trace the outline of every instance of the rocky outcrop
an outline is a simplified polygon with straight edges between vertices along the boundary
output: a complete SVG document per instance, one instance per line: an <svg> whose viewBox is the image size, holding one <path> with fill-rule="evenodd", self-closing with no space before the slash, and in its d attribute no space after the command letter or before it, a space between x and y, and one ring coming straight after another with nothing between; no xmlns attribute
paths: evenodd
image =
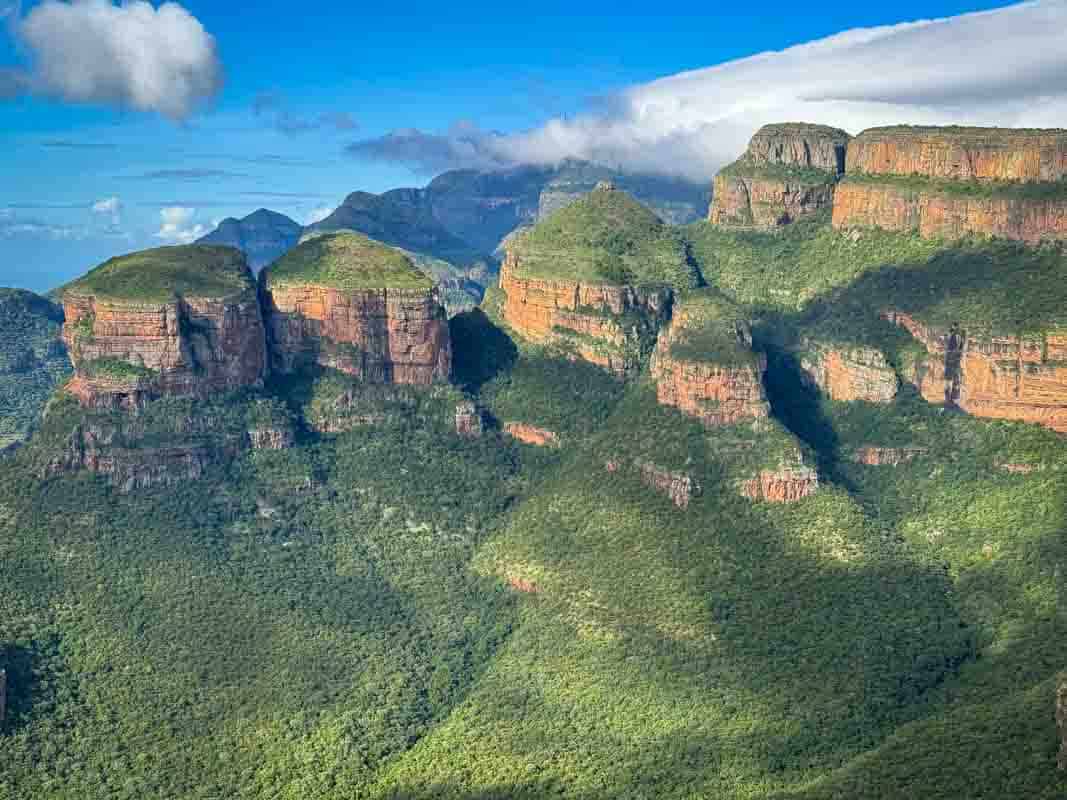
<svg viewBox="0 0 1067 800"><path fill-rule="evenodd" d="M467 401L457 404L455 415L455 428L458 435L467 438L478 438L482 436L484 431L483 415L474 402Z"/></svg>
<svg viewBox="0 0 1067 800"><path fill-rule="evenodd" d="M716 361L713 354L704 352L699 348L680 348L694 327L703 327L683 305L678 310L669 328L660 336L651 361L651 376L655 380L658 402L662 405L675 407L709 427L747 423L758 424L770 416L770 409L762 381L767 364L765 355L751 352L751 336L746 325L737 322L726 323L730 328L721 332L723 336L734 338L732 349L743 351L743 357Z"/></svg>
<svg viewBox="0 0 1067 800"><path fill-rule="evenodd" d="M961 329L939 329L923 324L908 314L888 312L883 316L906 329L926 348L927 355L903 366L903 377L914 385L928 402L954 407L976 416L1036 423L1060 432L1067 432L1067 332L1036 337L970 335Z"/></svg>
<svg viewBox="0 0 1067 800"><path fill-rule="evenodd" d="M1056 706L1056 719L1060 734L1061 744L1058 760L1059 770L1067 770L1067 675L1062 675L1058 682Z"/></svg>
<svg viewBox="0 0 1067 800"><path fill-rule="evenodd" d="M265 280L263 292L274 368L282 372L292 372L315 364L336 369L371 383L427 385L448 380L451 366L451 347L446 316L434 289L385 289L343 290L310 285L296 286L273 286Z"/></svg>
<svg viewBox="0 0 1067 800"><path fill-rule="evenodd" d="M835 181L844 170L846 149L850 138L846 132L825 126L796 123L765 125L752 138L746 151L738 161L722 170L715 178L712 204L707 215L710 222L721 226L768 228L784 225L833 206Z"/></svg>
<svg viewBox="0 0 1067 800"><path fill-rule="evenodd" d="M742 495L752 500L776 503L786 503L795 502L812 495L818 490L819 481L815 470L802 464L783 464L773 470L764 470L752 478L741 483L740 490Z"/></svg>
<svg viewBox="0 0 1067 800"><path fill-rule="evenodd" d="M955 193L933 184L927 188L903 186L891 181L882 182L866 179L856 182L846 180L837 186L833 208L833 226L838 229L873 227L894 231L914 232L925 238L958 238L974 233L1035 243L1046 240L1067 240L1067 198L1029 197L1015 190L1004 195Z"/></svg>
<svg viewBox="0 0 1067 800"><path fill-rule="evenodd" d="M292 429L288 427L258 427L249 429L248 434L250 445L253 450L272 450L276 451L288 449L295 445L295 435Z"/></svg>
<svg viewBox="0 0 1067 800"><path fill-rule="evenodd" d="M68 388L87 408L136 408L153 399L165 397L202 397L262 385L267 369L266 341L259 303L252 278L242 256L228 247L175 247L137 254L110 261L63 291L64 320L63 335L76 374Z"/></svg>
<svg viewBox="0 0 1067 800"><path fill-rule="evenodd" d="M1024 130L981 128L896 126L866 130L851 141L847 150L846 171L850 173L912 175L958 180L1039 181L1057 181L1067 177L1067 130Z"/></svg>
<svg viewBox="0 0 1067 800"><path fill-rule="evenodd" d="M895 127L866 130L849 143L846 180L837 187L832 221L835 228L879 227L887 230L915 232L924 237L957 238L970 234L988 235L1030 242L1067 239L1067 131L966 128Z"/></svg>
<svg viewBox="0 0 1067 800"><path fill-rule="evenodd" d="M898 466L923 456L929 452L927 448L917 447L884 447L871 445L858 448L851 454L854 462L870 466Z"/></svg>
<svg viewBox="0 0 1067 800"><path fill-rule="evenodd" d="M555 432L520 422L507 422L503 426L504 433L524 443L541 447L557 448L561 446L560 437Z"/></svg>
<svg viewBox="0 0 1067 800"><path fill-rule="evenodd" d="M665 496L680 509L687 509L692 499L701 493L700 487L689 474L670 470L640 459L634 459L633 466L643 483L657 492ZM622 468L622 464L616 460L610 460L604 466L609 473L618 473Z"/></svg>
<svg viewBox="0 0 1067 800"><path fill-rule="evenodd" d="M800 357L800 365L806 380L819 389L830 399L840 401L865 401L875 403L890 403L898 392L898 379L894 370L881 351L865 347L843 347L807 341Z"/></svg>
<svg viewBox="0 0 1067 800"><path fill-rule="evenodd" d="M577 357L620 375L630 374L641 366L641 338L645 333L634 320L653 331L669 317L673 296L672 290L664 287L639 287L623 285L585 284L576 281L548 280L519 277L519 256L509 251L500 272L500 287L505 296L501 311L504 322L523 338L540 343L566 345Z"/></svg>
<svg viewBox="0 0 1067 800"><path fill-rule="evenodd" d="M69 437L66 447L52 458L45 468L42 477L48 477L84 469L104 476L122 493L162 485L175 485L186 481L199 479L210 466L227 462L247 448L248 440L235 436L219 436L208 442L201 440L186 444L178 443L159 446L149 446L129 441L124 431L114 426L89 422L78 425Z"/></svg>
<svg viewBox="0 0 1067 800"><path fill-rule="evenodd" d="M791 223L798 219L832 207L834 199L834 185L832 181L821 183L810 183L798 178L753 174L748 175L734 174L718 174L714 180L713 201L708 218L711 223L721 226L771 228Z"/></svg>

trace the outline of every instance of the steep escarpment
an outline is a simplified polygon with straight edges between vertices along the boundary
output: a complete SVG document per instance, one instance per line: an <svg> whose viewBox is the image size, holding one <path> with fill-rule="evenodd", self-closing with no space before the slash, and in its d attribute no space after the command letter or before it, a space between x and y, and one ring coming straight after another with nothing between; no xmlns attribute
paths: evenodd
<svg viewBox="0 0 1067 800"><path fill-rule="evenodd" d="M334 368L371 383L430 384L448 380L451 363L451 349L446 316L432 284L405 255L354 232L325 235L305 242L263 272L261 283L274 367L282 372L292 372L311 365Z"/></svg>
<svg viewBox="0 0 1067 800"><path fill-rule="evenodd" d="M958 408L976 416L1036 423L1061 432L1067 432L1067 330L1035 336L993 335L969 332L963 327L940 327L928 325L907 314L890 311L884 316L892 322L906 329L926 349L901 366L903 375L929 402Z"/></svg>
<svg viewBox="0 0 1067 800"><path fill-rule="evenodd" d="M832 207L836 180L843 171L849 139L847 132L825 126L791 123L764 126L753 137L746 151L739 160L723 169L715 178L712 204L708 219L716 225L764 228L773 228Z"/></svg>
<svg viewBox="0 0 1067 800"><path fill-rule="evenodd" d="M501 302L500 311L503 321L523 339L561 348L574 357L599 365L621 376L637 371L652 349L659 326L668 319L675 289L695 285L700 277L688 262L683 241L648 210L611 184L603 184L590 194L560 210L514 239L510 244L500 277Z"/></svg>
<svg viewBox="0 0 1067 800"><path fill-rule="evenodd" d="M898 127L871 129L860 134L849 146L846 177L838 187L834 204L833 221L835 228L877 227L890 230L918 232L922 237L955 239L974 233L1031 242L1067 239L1067 132L1060 130L1037 131L971 128L924 128Z"/></svg>
<svg viewBox="0 0 1067 800"><path fill-rule="evenodd" d="M267 366L264 328L255 286L244 256L232 248L196 245L156 249L112 259L61 290L65 316L63 335L76 373L67 388L89 408L135 408L160 397L201 397L262 385Z"/></svg>
<svg viewBox="0 0 1067 800"><path fill-rule="evenodd" d="M800 366L806 380L817 387L832 400L845 401L860 400L877 403L888 403L896 396L899 386L899 379L883 353L871 347L838 345L817 341L806 341L799 354Z"/></svg>
<svg viewBox="0 0 1067 800"><path fill-rule="evenodd" d="M656 383L658 400L663 405L672 406L710 426L744 423L757 424L769 416L769 407L763 385L763 377L767 364L765 355L753 353L751 333L739 310L722 297L710 292L694 292L678 303L670 326L660 336L651 361L651 376Z"/></svg>

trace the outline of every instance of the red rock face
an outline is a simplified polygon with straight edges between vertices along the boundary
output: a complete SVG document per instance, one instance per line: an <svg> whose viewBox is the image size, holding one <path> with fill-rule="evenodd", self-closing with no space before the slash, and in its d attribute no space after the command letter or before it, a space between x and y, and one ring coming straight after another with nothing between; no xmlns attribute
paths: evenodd
<svg viewBox="0 0 1067 800"><path fill-rule="evenodd" d="M662 405L675 407L687 415L697 418L708 427L746 423L756 424L770 416L770 410L763 384L763 375L766 370L766 358L761 354L753 364L733 365L720 365L708 362L683 360L672 356L672 346L684 330L688 320L684 311L679 311L669 328L661 334L651 361L651 376L656 382L658 402Z"/></svg>
<svg viewBox="0 0 1067 800"><path fill-rule="evenodd" d="M456 407L455 420L456 434L466 438L478 438L482 436L484 431L484 424L481 412L473 402L462 402Z"/></svg>
<svg viewBox="0 0 1067 800"><path fill-rule="evenodd" d="M643 483L659 493L664 495L679 508L684 509L688 508L693 497L699 493L700 489L691 476L685 473L670 471L651 463L638 460L635 465Z"/></svg>
<svg viewBox="0 0 1067 800"><path fill-rule="evenodd" d="M1046 240L1067 240L1067 202L1054 199L1047 200L1013 197L989 197L926 193L903 188L892 184L850 183L846 181L837 186L833 207L833 226L837 229L876 227L887 230L915 232L924 237L959 238L971 233L977 233L1035 243Z"/></svg>
<svg viewBox="0 0 1067 800"><path fill-rule="evenodd" d="M881 352L870 348L845 348L809 343L807 350L801 358L801 367L807 379L833 400L844 401L859 400L876 403L890 403L898 392L898 377Z"/></svg>
<svg viewBox="0 0 1067 800"><path fill-rule="evenodd" d="M275 369L290 372L311 364L334 368L370 383L427 385L448 380L451 367L451 344L445 314L435 291L385 289L345 291L310 286L269 288L264 290L267 321Z"/></svg>
<svg viewBox="0 0 1067 800"><path fill-rule="evenodd" d="M970 338L965 332L938 330L924 325L906 314L887 312L884 317L905 328L926 347L929 355L907 368L905 378L914 384L928 402L953 406L976 416L1036 423L1060 432L1067 431L1067 333L1032 339L1013 337Z"/></svg>
<svg viewBox="0 0 1067 800"><path fill-rule="evenodd" d="M506 296L501 309L504 321L523 338L540 343L564 343L574 348L576 357L602 367L621 376L633 373L640 367L639 347L634 333L609 316L592 313L584 309L595 309L614 316L635 312L646 316L653 325L663 321L669 313L673 296L671 289L648 289L630 286L589 285L568 281L550 281L517 277L518 257L509 252L501 269L500 286Z"/></svg>
<svg viewBox="0 0 1067 800"><path fill-rule="evenodd" d="M1055 181L1067 177L1067 131L1022 131L979 129L898 129L866 130L851 141L847 150L846 168L848 173L911 175L915 174L938 178L994 180Z"/></svg>
<svg viewBox="0 0 1067 800"><path fill-rule="evenodd" d="M871 466L897 466L911 461L929 452L926 448L916 447L907 447L897 448L873 446L866 446L857 449L853 454L852 461Z"/></svg>
<svg viewBox="0 0 1067 800"><path fill-rule="evenodd" d="M68 388L85 406L103 408L138 407L148 400L161 397L199 397L262 385L266 370L266 345L259 305L254 291L226 299L185 298L165 303L144 304L104 300L89 296L64 297L65 321L63 335L75 369L75 376ZM152 372L141 377L116 377L99 374L89 366L98 361L120 362Z"/></svg>
<svg viewBox="0 0 1067 800"><path fill-rule="evenodd" d="M503 429L506 434L524 443L542 447L559 448L561 444L559 436L554 432L519 422L509 422L504 424Z"/></svg>
<svg viewBox="0 0 1067 800"><path fill-rule="evenodd" d="M832 206L834 197L834 184L830 182L823 184L809 184L797 180L727 175L721 174L715 177L712 203L709 212L709 222L722 226L768 228L784 225Z"/></svg>
<svg viewBox="0 0 1067 800"><path fill-rule="evenodd" d="M801 465L782 465L776 470L764 470L754 477L742 483L741 492L744 496L752 500L776 503L796 502L815 493L818 489L818 476L814 469Z"/></svg>

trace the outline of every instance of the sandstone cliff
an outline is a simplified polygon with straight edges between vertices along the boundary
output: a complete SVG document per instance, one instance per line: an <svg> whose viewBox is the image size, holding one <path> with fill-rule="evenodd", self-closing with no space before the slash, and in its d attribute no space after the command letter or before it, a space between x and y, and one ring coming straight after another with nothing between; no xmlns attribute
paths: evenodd
<svg viewBox="0 0 1067 800"><path fill-rule="evenodd" d="M927 354L903 366L904 378L915 385L925 399L932 403L953 406L976 416L1036 423L1061 432L1067 432L1067 331L1036 337L970 335L964 330L938 329L925 325L910 315L888 311L884 317L908 330L926 348Z"/></svg>
<svg viewBox="0 0 1067 800"><path fill-rule="evenodd" d="M76 373L68 388L85 406L102 408L141 407L146 401L162 397L200 397L263 384L267 364L265 335L255 287L243 256L232 248L207 246L161 248L111 260L64 289L62 298L66 317L63 334Z"/></svg>
<svg viewBox="0 0 1067 800"><path fill-rule="evenodd" d="M426 385L448 380L451 364L451 349L446 316L431 282L401 253L355 233L348 232L322 236L303 243L262 273L261 285L274 368L289 373L314 364L339 370L368 382Z"/></svg>
<svg viewBox="0 0 1067 800"><path fill-rule="evenodd" d="M870 466L899 466L927 454L928 449L920 447L887 447L870 445L855 449L851 457L854 462Z"/></svg>
<svg viewBox="0 0 1067 800"><path fill-rule="evenodd" d="M744 227L771 228L789 223L832 206L835 182L844 169L849 137L844 131L824 126L795 123L763 126L753 137L746 151L738 161L722 170L715 178L712 204L708 218L713 224Z"/></svg>
<svg viewBox="0 0 1067 800"><path fill-rule="evenodd" d="M845 169L849 173L912 175L961 180L1057 181L1067 177L1067 130L1028 130L983 128L894 126L865 130L849 144Z"/></svg>
<svg viewBox="0 0 1067 800"><path fill-rule="evenodd" d="M816 470L801 464L784 464L775 469L762 471L752 478L742 482L740 489L742 495L752 500L775 503L786 503L795 502L812 495L817 492L819 483Z"/></svg>
<svg viewBox="0 0 1067 800"><path fill-rule="evenodd" d="M693 498L701 494L701 488L690 474L667 469L650 462L635 458L633 468L646 486L665 496L677 507L684 510L688 508ZM619 460L609 460L604 466L609 473L617 473L625 467Z"/></svg>
<svg viewBox="0 0 1067 800"><path fill-rule="evenodd" d="M853 140L848 148L846 180L837 188L832 222L836 228L871 227L916 232L925 237L957 238L970 234L981 234L1032 242L1067 239L1067 130L1036 131L1000 129L895 127L866 130Z"/></svg>
<svg viewBox="0 0 1067 800"><path fill-rule="evenodd" d="M957 238L976 233L1036 243L1045 240L1067 240L1067 200L1056 197L1028 196L1015 186L1001 195L993 191L983 194L956 193L943 184L931 183L928 187L903 185L890 180L867 179L852 181L847 179L837 186L833 209L834 228L876 227L888 230L915 232L926 238Z"/></svg>
<svg viewBox="0 0 1067 800"><path fill-rule="evenodd" d="M899 381L894 370L880 351L864 347L847 347L817 342L806 342L800 356L800 365L806 379L833 400L842 401L859 400L876 403L888 403L897 395Z"/></svg>
<svg viewBox="0 0 1067 800"><path fill-rule="evenodd" d="M745 423L756 424L769 417L770 411L763 385L763 375L766 369L766 357L752 351L751 333L737 310L725 300L704 291L688 297L678 305L669 328L661 334L651 361L651 374L656 383L659 404L675 407L709 426Z"/></svg>
<svg viewBox="0 0 1067 800"><path fill-rule="evenodd" d="M639 370L652 349L659 328L669 317L675 288L696 285L700 278L688 261L682 240L652 213L612 185L605 184L511 240L500 276L502 320L519 336L530 341L557 346L567 355L597 364L620 376Z"/></svg>

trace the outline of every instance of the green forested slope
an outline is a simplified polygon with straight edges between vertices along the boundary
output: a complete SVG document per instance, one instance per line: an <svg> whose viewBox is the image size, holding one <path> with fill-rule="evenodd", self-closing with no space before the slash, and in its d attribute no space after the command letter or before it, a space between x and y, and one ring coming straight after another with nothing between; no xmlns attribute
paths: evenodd
<svg viewBox="0 0 1067 800"><path fill-rule="evenodd" d="M1049 327L1064 265L1058 252L974 241L957 248L889 234L838 235L824 223L797 226L779 236L689 229L690 249L708 284L739 304L771 357L768 389L775 417L764 430L704 427L658 404L647 376L623 385L596 369L513 343L479 311L454 318L457 384L474 393L492 418L483 439L459 439L452 420L458 389L389 403L383 423L331 437L305 431L286 452L248 454L193 484L121 495L89 475L36 478L49 431L0 466L0 645L11 683L0 767L0 798L511 798L762 798L784 800L855 798L1063 798L1067 779L1055 766L1054 676L1067 668L1067 439L1037 427L975 419L929 406L907 390L890 405L828 403L806 389L782 343L813 331L845 341L884 341L891 331L872 327L878 307L891 302L925 316L995 313ZM821 491L792 505L753 504L739 496L736 482L800 453L820 467ZM326 375L290 381L269 390L298 414L326 413L347 379ZM700 486L685 511L645 484L635 462L685 474ZM557 431L563 448L539 450L503 438L492 424L512 419ZM867 445L926 448L916 460L894 467L856 465L851 453Z"/></svg>

